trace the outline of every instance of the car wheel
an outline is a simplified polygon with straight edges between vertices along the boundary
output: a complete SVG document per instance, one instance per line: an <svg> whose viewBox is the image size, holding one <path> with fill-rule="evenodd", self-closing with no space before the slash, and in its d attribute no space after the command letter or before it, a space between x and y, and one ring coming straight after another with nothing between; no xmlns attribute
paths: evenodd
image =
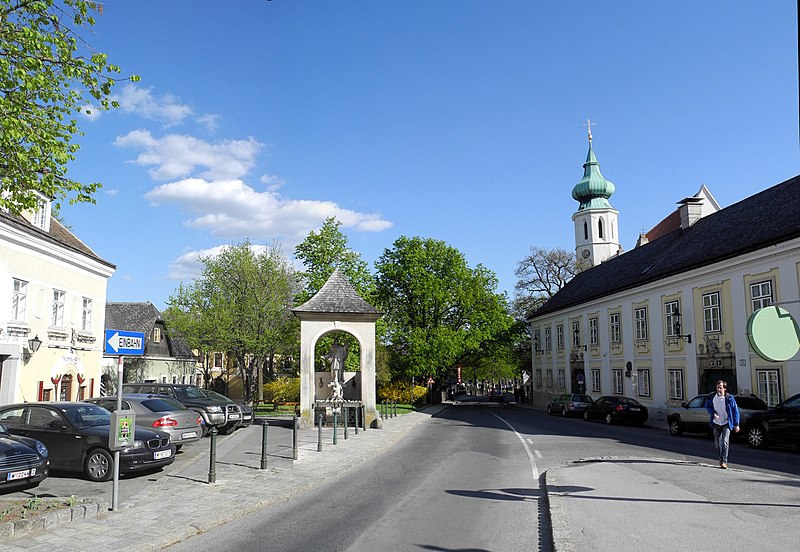
<svg viewBox="0 0 800 552"><path fill-rule="evenodd" d="M564 417L568 416L567 415L567 412L566 407L562 406L561 412L561 416Z"/></svg>
<svg viewBox="0 0 800 552"><path fill-rule="evenodd" d="M548 415L552 415L552 410L550 405L548 405L547 408L547 413Z"/></svg>
<svg viewBox="0 0 800 552"><path fill-rule="evenodd" d="M589 421L590 421L590 416L588 410L585 410L583 414L583 416L584 420Z"/></svg>
<svg viewBox="0 0 800 552"><path fill-rule="evenodd" d="M676 436L680 436L683 432L679 419L675 419L669 420L669 431L671 435Z"/></svg>
<svg viewBox="0 0 800 552"><path fill-rule="evenodd" d="M763 428L759 425L753 425L748 428L747 433L747 440L749 445L753 448L762 448L766 447L767 441L766 433Z"/></svg>
<svg viewBox="0 0 800 552"><path fill-rule="evenodd" d="M84 473L91 481L100 482L106 481L113 475L113 460L110 453L103 449L95 449L90 452L85 461L84 466Z"/></svg>
<svg viewBox="0 0 800 552"><path fill-rule="evenodd" d="M605 417L605 423L607 424L611 424L613 420L612 416L609 412Z"/></svg>

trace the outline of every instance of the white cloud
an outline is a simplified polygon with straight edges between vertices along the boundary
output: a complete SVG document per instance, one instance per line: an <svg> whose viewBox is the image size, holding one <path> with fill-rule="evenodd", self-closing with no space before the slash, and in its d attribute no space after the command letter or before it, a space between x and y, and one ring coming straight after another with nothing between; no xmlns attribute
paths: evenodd
<svg viewBox="0 0 800 552"><path fill-rule="evenodd" d="M184 223L189 227L207 230L219 237L282 238L292 242L303 238L313 229L321 225L327 217L333 217L342 222L342 226L360 231L375 232L390 228L392 223L373 213L361 213L340 207L332 201L300 200L283 199L279 194L270 191L258 192L237 179L210 181L198 178L190 178L158 186L146 194L145 198L156 206L175 202L195 216Z"/></svg>
<svg viewBox="0 0 800 552"><path fill-rule="evenodd" d="M135 130L117 138L114 143L118 146L135 148L143 150L133 162L140 165L156 167L148 171L151 177L157 180L167 180L189 176L197 168L206 168L196 176L213 180L222 179L238 178L248 173L253 166L257 155L263 145L251 137L246 140L230 140L217 144L212 144L188 135L169 134L155 139L148 130Z"/></svg>
<svg viewBox="0 0 800 552"><path fill-rule="evenodd" d="M170 264L168 277L173 280L179 280L183 281L195 279L201 275L203 267L203 263L199 260L202 258L216 258L230 245L224 244L212 248L190 251L182 255L176 259ZM251 250L257 255L263 253L267 249L265 245L251 244Z"/></svg>
<svg viewBox="0 0 800 552"><path fill-rule="evenodd" d="M185 119L194 114L190 106L180 103L173 95L166 95L156 98L152 93L152 88L138 87L132 84L128 84L121 89L119 94L113 95L113 99L118 102L123 112L135 114L147 119L163 123L169 126L183 123Z"/></svg>

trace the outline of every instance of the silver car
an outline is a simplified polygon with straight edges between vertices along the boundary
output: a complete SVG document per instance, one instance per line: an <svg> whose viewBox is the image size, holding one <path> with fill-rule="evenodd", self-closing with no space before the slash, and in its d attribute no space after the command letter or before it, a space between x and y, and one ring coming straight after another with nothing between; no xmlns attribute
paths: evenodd
<svg viewBox="0 0 800 552"><path fill-rule="evenodd" d="M124 394L122 400L122 409L134 411L136 425L169 434L178 451L183 445L200 440L203 435L202 417L195 411L187 408L179 402L169 397L157 395L139 394ZM86 400L113 412L117 406L117 397L99 397Z"/></svg>
<svg viewBox="0 0 800 552"><path fill-rule="evenodd" d="M691 432L711 434L710 417L705 405L711 395L699 395L680 406L667 406L667 418L670 434L674 436L678 436L685 432ZM768 406L763 400L754 396L736 396L735 399L740 412L740 426L744 427L747 419L753 412L767 410Z"/></svg>

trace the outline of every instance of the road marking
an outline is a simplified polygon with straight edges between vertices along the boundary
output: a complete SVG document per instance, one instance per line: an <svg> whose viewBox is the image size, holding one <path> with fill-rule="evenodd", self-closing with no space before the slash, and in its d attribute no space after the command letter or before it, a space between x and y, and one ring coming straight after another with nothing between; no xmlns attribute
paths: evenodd
<svg viewBox="0 0 800 552"><path fill-rule="evenodd" d="M542 456L539 450L537 449L535 449L534 452L536 454L537 458L542 459Z"/></svg>
<svg viewBox="0 0 800 552"><path fill-rule="evenodd" d="M509 427L515 434L518 438L522 444L524 448L529 459L531 465L532 473L534 480L538 483L539 476L539 472L532 452L522 435L507 421L497 414L491 411L488 412L493 415L499 419Z"/></svg>

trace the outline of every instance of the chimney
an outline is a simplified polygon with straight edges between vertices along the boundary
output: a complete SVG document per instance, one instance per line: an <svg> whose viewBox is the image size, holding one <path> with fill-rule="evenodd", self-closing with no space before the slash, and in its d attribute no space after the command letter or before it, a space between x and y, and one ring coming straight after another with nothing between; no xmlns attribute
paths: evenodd
<svg viewBox="0 0 800 552"><path fill-rule="evenodd" d="M688 197L678 202L681 222L681 229L686 229L690 227L702 217L702 210L703 198L697 197Z"/></svg>

